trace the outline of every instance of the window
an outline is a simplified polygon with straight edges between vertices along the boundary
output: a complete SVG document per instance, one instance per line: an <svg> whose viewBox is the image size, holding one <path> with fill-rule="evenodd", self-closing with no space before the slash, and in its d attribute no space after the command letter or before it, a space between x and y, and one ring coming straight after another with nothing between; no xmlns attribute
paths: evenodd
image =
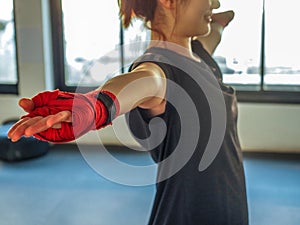
<svg viewBox="0 0 300 225"><path fill-rule="evenodd" d="M235 12L235 18L224 31L221 43L215 52L214 57L224 74L224 82L233 86L237 89L238 101L294 103L300 103L300 65L297 61L300 48L299 37L294 21L298 21L300 17L295 8L293 13L289 7L286 11L282 8L297 4L296 0L288 0L289 4L284 5L268 0L252 0L250 1L222 1L221 11L232 8ZM131 62L146 49L145 41L149 39L149 32L143 26L142 21L136 20L128 30L122 30L118 14L119 10L117 1L84 0L79 1L67 0L51 0L52 10L52 20L56 82L56 87L68 91L74 91L78 85L88 90L97 87L116 74L126 71ZM289 23L282 18L289 18Z"/></svg>
<svg viewBox="0 0 300 225"><path fill-rule="evenodd" d="M121 63L120 56L120 47L119 49L120 37L118 11L118 6L116 1L109 1L87 0L81 1L61 0L63 32L64 60L64 83L67 87L78 86L98 86L106 80L110 78L116 70L120 68Z"/></svg>
<svg viewBox="0 0 300 225"><path fill-rule="evenodd" d="M0 16L0 93L17 93L17 85L18 81L17 70L16 47L15 36L14 13L13 6L13 0L0 0L0 7L1 11Z"/></svg>
<svg viewBox="0 0 300 225"><path fill-rule="evenodd" d="M299 60L300 45L299 41L300 35L297 29L296 21L299 21L300 17L297 11L297 7L289 7L292 5L297 5L297 0L290 0L285 4L269 0L263 1L255 0L249 1L221 1L222 7L221 11L232 8L235 12L235 17L223 34L222 41L215 52L214 57L218 63L224 75L224 82L234 86L238 93L238 100L243 101L268 102L295 103L300 103L300 67Z"/></svg>
<svg viewBox="0 0 300 225"><path fill-rule="evenodd" d="M63 0L51 1L52 15L52 23L54 46L55 51L54 54L56 81L56 87L64 90L73 91L80 86L83 92L95 88L102 84L108 79L127 70L132 61L143 52L146 46L141 46L146 39L147 31L146 33L140 20L134 21L132 27L127 30L122 29L119 17L119 7L116 1L109 1L87 0L83 1ZM139 45L140 50L138 52L133 46ZM64 67L59 66L63 61Z"/></svg>
<svg viewBox="0 0 300 225"><path fill-rule="evenodd" d="M296 91L300 91L300 41L299 43L300 38L299 29L295 22L300 20L300 16L298 12L298 7L290 7L293 6L299 5L297 0L287 0L284 5L276 1L266 1L266 25L265 52L265 67L264 88L267 90L277 90ZM288 7L288 10L284 10L284 7Z"/></svg>
<svg viewBox="0 0 300 225"><path fill-rule="evenodd" d="M143 21L139 19L135 19L129 27L125 30L123 30L124 34L123 36L124 38L124 43L123 47L124 53L124 62L125 72L128 67L129 66L130 66L132 62L144 53L148 45L147 40L150 40L150 32L146 27L145 29L144 23Z"/></svg>
<svg viewBox="0 0 300 225"><path fill-rule="evenodd" d="M249 90L258 91L260 87L261 78L259 69L260 65L261 39L262 9L260 0L253 0L249 1L239 1L232 3L229 1L225 1L221 2L223 8L233 9L235 12L235 18L224 31L221 42L214 54L215 59L219 65L223 73L224 82L233 85L238 90ZM234 8L231 8L233 4Z"/></svg>

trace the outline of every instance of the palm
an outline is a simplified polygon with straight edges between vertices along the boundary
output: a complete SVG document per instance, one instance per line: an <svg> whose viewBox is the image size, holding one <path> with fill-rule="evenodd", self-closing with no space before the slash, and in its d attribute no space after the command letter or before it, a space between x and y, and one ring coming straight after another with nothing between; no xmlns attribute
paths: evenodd
<svg viewBox="0 0 300 225"><path fill-rule="evenodd" d="M64 122L71 122L72 120L72 115L70 111L62 111L54 115L50 115L45 117L39 116L34 117L30 118L31 117L26 117L21 119L16 123L12 126L8 133L8 137L11 138L12 141L16 141L20 139L23 135L28 136L35 135L33 134L39 133L46 130L50 128L54 128L57 129L61 128L61 123ZM22 98L19 102L20 107L26 112L30 112L35 109L34 108L34 104L32 100L27 98Z"/></svg>

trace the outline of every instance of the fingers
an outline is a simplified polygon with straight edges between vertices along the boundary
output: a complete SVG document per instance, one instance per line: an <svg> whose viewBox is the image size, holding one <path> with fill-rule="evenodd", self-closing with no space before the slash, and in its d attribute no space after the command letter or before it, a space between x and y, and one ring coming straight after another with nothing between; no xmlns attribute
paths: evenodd
<svg viewBox="0 0 300 225"><path fill-rule="evenodd" d="M19 106L22 107L25 112L31 112L34 108L34 104L32 100L28 98L23 98L19 100Z"/></svg>
<svg viewBox="0 0 300 225"><path fill-rule="evenodd" d="M25 122L31 118L24 118L22 119L21 119L17 122L9 129L8 133L8 137L12 139L14 135L13 135L18 127Z"/></svg>
<svg viewBox="0 0 300 225"><path fill-rule="evenodd" d="M70 111L63 111L61 112L60 112L48 118L47 123L48 126L51 127L55 128L56 124L63 122L72 122L72 118L71 113Z"/></svg>
<svg viewBox="0 0 300 225"><path fill-rule="evenodd" d="M54 115L50 115L46 117L37 116L32 118L27 117L20 120L15 124L12 126L8 133L8 137L14 142L18 141L22 136L31 136L38 133L42 132L50 128L54 128L57 129L61 128L61 122L71 122L71 112L67 111L63 111Z"/></svg>
<svg viewBox="0 0 300 225"><path fill-rule="evenodd" d="M25 132L27 128L36 123L44 117L37 116L39 117L29 118L24 118L20 120L15 124L12 126L8 133L8 137L14 142L18 141L24 134L25 136Z"/></svg>
<svg viewBox="0 0 300 225"><path fill-rule="evenodd" d="M212 17L212 21L220 24L224 28L231 22L234 17L234 11L230 10L228 11L222 12L213 14Z"/></svg>

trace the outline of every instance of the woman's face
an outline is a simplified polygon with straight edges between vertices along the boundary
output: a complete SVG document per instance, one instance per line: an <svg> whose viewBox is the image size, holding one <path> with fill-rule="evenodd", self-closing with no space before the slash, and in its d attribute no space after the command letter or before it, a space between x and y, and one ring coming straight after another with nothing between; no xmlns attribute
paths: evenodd
<svg viewBox="0 0 300 225"><path fill-rule="evenodd" d="M219 0L187 0L181 2L179 1L177 9L178 10L175 27L174 31L176 33L190 37L208 34L210 31L210 26L211 20L212 10L220 7Z"/></svg>

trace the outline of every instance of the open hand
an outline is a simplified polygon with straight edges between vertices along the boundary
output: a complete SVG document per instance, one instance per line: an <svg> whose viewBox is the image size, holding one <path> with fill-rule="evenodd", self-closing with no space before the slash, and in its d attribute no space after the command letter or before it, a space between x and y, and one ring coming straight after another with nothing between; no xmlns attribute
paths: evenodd
<svg viewBox="0 0 300 225"><path fill-rule="evenodd" d="M23 117L11 127L8 133L8 137L14 142L18 141L23 135L26 136L31 136L38 133L42 132L50 128L59 129L61 128L61 123L64 122L71 122L72 118L71 117L71 112L69 111L61 111L56 114L47 116ZM35 108L34 101L33 103L32 99L26 98L22 98L19 102L20 107L27 113L31 113Z"/></svg>
<svg viewBox="0 0 300 225"><path fill-rule="evenodd" d="M84 94L59 91L59 90L41 92L30 99L23 98L19 102L19 104L28 114L24 116L15 124L11 128L8 133L8 137L13 141L19 140L23 135L28 136L34 135L33 136L41 140L56 143L62 143L72 141L90 131L99 129L109 124L107 123L108 113L106 106L102 102L97 100L98 90Z"/></svg>

